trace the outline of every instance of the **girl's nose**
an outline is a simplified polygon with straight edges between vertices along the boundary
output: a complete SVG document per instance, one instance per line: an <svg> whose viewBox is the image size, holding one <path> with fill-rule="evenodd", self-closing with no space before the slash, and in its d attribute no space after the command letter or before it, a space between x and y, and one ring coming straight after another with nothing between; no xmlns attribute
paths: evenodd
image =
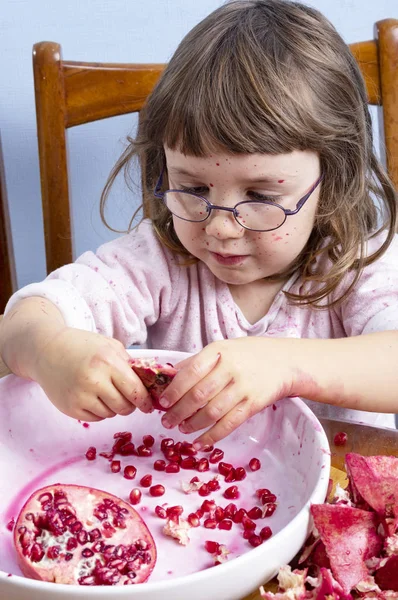
<svg viewBox="0 0 398 600"><path fill-rule="evenodd" d="M242 237L244 234L244 228L236 221L232 212L218 209L213 209L209 217L206 222L206 226L205 230L207 235L215 237L219 239L238 238Z"/></svg>

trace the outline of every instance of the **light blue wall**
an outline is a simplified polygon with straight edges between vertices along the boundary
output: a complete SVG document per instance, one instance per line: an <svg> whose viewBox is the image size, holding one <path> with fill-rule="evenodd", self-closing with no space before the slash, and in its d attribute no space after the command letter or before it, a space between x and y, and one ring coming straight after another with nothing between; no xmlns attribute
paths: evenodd
<svg viewBox="0 0 398 600"><path fill-rule="evenodd" d="M167 62L183 35L204 16L224 2L217 0L2 0L0 14L0 81L0 123L18 281L19 286L45 277L44 253L31 55L33 43L46 40L59 42L62 46L64 59L106 62ZM115 235L105 229L98 216L98 202L102 187L113 164L122 150L124 137L134 129L134 118L124 116L69 130L71 193L73 208L75 255L94 248ZM310 3L326 14L348 42L370 39L373 35L373 23L379 19L398 16L397 0L314 0ZM138 202L138 194L134 200L121 185L113 195L111 222L118 227L125 226L131 211L131 202Z"/></svg>

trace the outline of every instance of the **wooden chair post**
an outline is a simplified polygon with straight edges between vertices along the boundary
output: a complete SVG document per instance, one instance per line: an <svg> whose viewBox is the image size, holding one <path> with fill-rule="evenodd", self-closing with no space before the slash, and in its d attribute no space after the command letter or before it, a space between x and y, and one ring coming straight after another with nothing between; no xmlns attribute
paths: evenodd
<svg viewBox="0 0 398 600"><path fill-rule="evenodd" d="M383 115L383 119L384 125L379 127L380 131L384 131L384 138L386 153L387 169L397 191L398 191L398 19L386 19L376 23L375 28L375 36L378 40L378 52L381 92L381 100L382 108L378 113Z"/></svg>
<svg viewBox="0 0 398 600"><path fill-rule="evenodd" d="M33 56L36 108L43 212L47 270L50 273L61 265L72 261L72 240L69 198L67 159L65 126L66 122L66 106L60 45L56 43L34 44Z"/></svg>
<svg viewBox="0 0 398 600"><path fill-rule="evenodd" d="M0 137L0 315L3 311L9 298L16 289L16 276L13 250L11 242L11 229L9 217L6 189L4 166L3 162L1 142Z"/></svg>

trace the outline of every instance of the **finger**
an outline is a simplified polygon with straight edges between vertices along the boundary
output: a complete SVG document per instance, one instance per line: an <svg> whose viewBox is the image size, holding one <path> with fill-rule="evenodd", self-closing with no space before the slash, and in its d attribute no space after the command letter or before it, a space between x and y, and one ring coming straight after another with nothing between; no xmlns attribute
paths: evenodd
<svg viewBox="0 0 398 600"><path fill-rule="evenodd" d="M184 396L191 389L212 371L218 363L220 359L220 353L216 352L208 347L203 350L198 354L194 356L188 364L178 372L160 399L160 403L165 409L173 405Z"/></svg>
<svg viewBox="0 0 398 600"><path fill-rule="evenodd" d="M101 391L101 398L105 405L116 414L126 416L130 414L134 411L136 407L120 393L118 389L114 385L110 385L107 389Z"/></svg>
<svg viewBox="0 0 398 600"><path fill-rule="evenodd" d="M192 388L175 404L168 411L162 418L162 423L166 428L171 428L179 424L190 417L198 411L203 412L207 407L209 402L221 393L231 382L231 376L226 370L215 367L207 376L202 379ZM215 422L213 420L209 425ZM206 407L201 411L202 407Z"/></svg>
<svg viewBox="0 0 398 600"><path fill-rule="evenodd" d="M138 408L145 413L149 413L153 411L153 404L146 388L127 362L121 360L112 376L112 381L114 385L123 397L132 405Z"/></svg>
<svg viewBox="0 0 398 600"><path fill-rule="evenodd" d="M212 445L229 435L231 433L253 414L246 399L243 400L230 411L211 428L194 441L195 448L200 449L207 445Z"/></svg>
<svg viewBox="0 0 398 600"><path fill-rule="evenodd" d="M235 387L232 381L205 406L190 417L182 422L179 428L182 433L190 433L211 427L221 419L239 403L241 399L237 394L236 385Z"/></svg>
<svg viewBox="0 0 398 600"><path fill-rule="evenodd" d="M92 403L89 409L92 413L103 419L109 418L113 418L117 414L112 410L111 410L101 398L97 397L96 401Z"/></svg>
<svg viewBox="0 0 398 600"><path fill-rule="evenodd" d="M81 416L78 418L82 421L94 422L98 422L104 420L104 418L100 417L89 411L85 410L83 410Z"/></svg>

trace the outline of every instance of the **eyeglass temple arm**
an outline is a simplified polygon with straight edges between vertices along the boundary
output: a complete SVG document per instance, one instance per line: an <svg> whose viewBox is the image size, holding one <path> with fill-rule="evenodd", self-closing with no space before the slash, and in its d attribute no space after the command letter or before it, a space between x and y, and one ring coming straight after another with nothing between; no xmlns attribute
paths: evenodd
<svg viewBox="0 0 398 600"><path fill-rule="evenodd" d="M293 215L299 212L299 211L308 199L318 186L322 180L323 178L323 174L322 174L311 188L307 194L302 198L301 198L296 207L296 209L292 210L285 210L285 214L288 215Z"/></svg>
<svg viewBox="0 0 398 600"><path fill-rule="evenodd" d="M163 198L164 194L165 193L161 192L161 188L163 183L164 167L161 172L158 180L155 187L154 192L153 192L155 197L162 198Z"/></svg>

